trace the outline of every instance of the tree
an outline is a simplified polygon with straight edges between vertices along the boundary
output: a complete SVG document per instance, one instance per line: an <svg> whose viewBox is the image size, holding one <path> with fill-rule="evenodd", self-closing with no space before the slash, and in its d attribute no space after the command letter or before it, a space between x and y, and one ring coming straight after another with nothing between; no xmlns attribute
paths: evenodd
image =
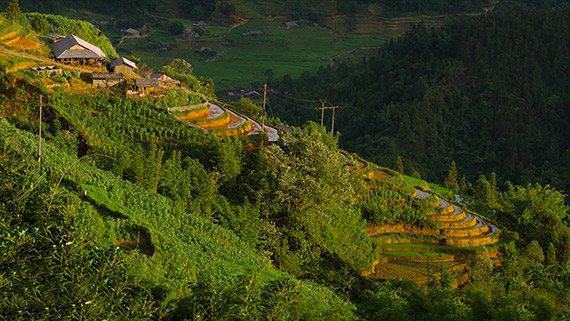
<svg viewBox="0 0 570 321"><path fill-rule="evenodd" d="M9 5L6 10L7 18L13 21L16 21L19 17L21 15L21 11L18 2L18 0L11 0L10 4Z"/></svg>
<svg viewBox="0 0 570 321"><path fill-rule="evenodd" d="M459 186L460 188L460 193L464 195L467 195L469 191L467 181L465 176L462 176L461 182Z"/></svg>
<svg viewBox="0 0 570 321"><path fill-rule="evenodd" d="M530 240L537 240L543 248L548 248L551 241L558 250L558 254L565 257L568 252L568 229L563 222L568 216L569 207L565 203L565 195L548 185L542 187L539 183L525 187L518 186L505 194L505 209L515 221L518 226L516 230L524 237Z"/></svg>
<svg viewBox="0 0 570 321"><path fill-rule="evenodd" d="M177 21L173 21L175 22L170 22L167 27L170 34L173 35L181 35L184 30L184 26L181 22Z"/></svg>
<svg viewBox="0 0 570 321"><path fill-rule="evenodd" d="M444 182L444 186L451 190L453 193L457 193L461 190L460 189L457 179L457 172L456 165L455 161L452 161L447 177Z"/></svg>
<svg viewBox="0 0 570 321"><path fill-rule="evenodd" d="M403 159L399 156L398 155L395 165L394 170L402 174L404 173L404 168L402 160Z"/></svg>
<svg viewBox="0 0 570 321"><path fill-rule="evenodd" d="M416 170L414 170L412 176L413 177L419 179L421 179L421 174Z"/></svg>
<svg viewBox="0 0 570 321"><path fill-rule="evenodd" d="M493 193L491 186L489 182L482 173L476 183L475 192L475 197L480 201L490 206L496 206L496 202L495 193Z"/></svg>
<svg viewBox="0 0 570 321"><path fill-rule="evenodd" d="M539 243L535 240L534 240L529 243L525 249L524 253L524 257L527 259L530 264L535 265L540 264L544 262L545 256L542 248Z"/></svg>
<svg viewBox="0 0 570 321"><path fill-rule="evenodd" d="M169 64L160 67L158 71L168 74L172 76L171 74L180 74L191 75L193 71L193 68L191 64L185 60L183 59L177 58L172 60Z"/></svg>

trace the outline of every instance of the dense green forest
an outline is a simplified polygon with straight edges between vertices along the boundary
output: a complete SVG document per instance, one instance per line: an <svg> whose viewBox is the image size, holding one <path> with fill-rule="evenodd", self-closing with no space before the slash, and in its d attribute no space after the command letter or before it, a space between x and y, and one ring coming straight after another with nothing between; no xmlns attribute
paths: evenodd
<svg viewBox="0 0 570 321"><path fill-rule="evenodd" d="M311 99L325 99L344 108L337 111L336 128L341 132L340 145L380 164L395 164L398 154L402 157L405 171L411 175L415 170L428 179L442 182L453 159L457 163L458 172L474 184L480 174L496 172L499 182L509 180L517 183L540 182L570 191L570 151L568 125L570 118L567 107L570 103L568 84L570 80L570 9L549 9L531 10L512 2L504 2L487 14L475 17L458 17L440 28L433 29L418 25L401 38L391 41L374 56L355 64L340 63L294 80L288 77L273 85L281 94L271 98L276 115L289 123L298 124L308 120L317 120L320 115L314 110L317 102L309 104L289 96Z"/></svg>

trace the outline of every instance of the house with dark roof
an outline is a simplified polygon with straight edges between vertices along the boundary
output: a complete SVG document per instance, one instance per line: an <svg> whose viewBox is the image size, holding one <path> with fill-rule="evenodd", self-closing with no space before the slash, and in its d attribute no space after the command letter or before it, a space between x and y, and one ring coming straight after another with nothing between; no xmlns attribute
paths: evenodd
<svg viewBox="0 0 570 321"><path fill-rule="evenodd" d="M249 31L242 33L242 36L262 36L266 34L263 31L259 30L251 30L253 31Z"/></svg>
<svg viewBox="0 0 570 321"><path fill-rule="evenodd" d="M61 63L75 65L79 64L84 65L101 65L102 60L107 57L101 49L74 35L70 35L50 45L50 47L54 56L55 60Z"/></svg>
<svg viewBox="0 0 570 321"><path fill-rule="evenodd" d="M154 79L134 79L134 87L131 89L136 93L138 93L143 96L154 92L160 89L160 83L158 80Z"/></svg>
<svg viewBox="0 0 570 321"><path fill-rule="evenodd" d="M207 28L208 24L203 21L198 21L200 22L193 23L192 26L203 29L204 31Z"/></svg>
<svg viewBox="0 0 570 321"><path fill-rule="evenodd" d="M292 28L296 28L300 27L297 21L287 21L289 22L285 22L280 25L283 28L291 29Z"/></svg>
<svg viewBox="0 0 570 321"><path fill-rule="evenodd" d="M66 37L58 34L50 33L45 36L45 37L52 42L55 42L60 40Z"/></svg>
<svg viewBox="0 0 570 321"><path fill-rule="evenodd" d="M137 64L132 61L126 58L122 57L118 58L114 57L110 57L111 62L110 63L109 68L112 72L117 73L121 73L128 76L133 75L135 70L137 69Z"/></svg>
<svg viewBox="0 0 570 321"><path fill-rule="evenodd" d="M122 37L138 38L141 37L141 34L139 30L133 28L129 28L127 29L121 30L122 32Z"/></svg>
<svg viewBox="0 0 570 321"><path fill-rule="evenodd" d="M123 84L125 82L125 78L123 74L115 73L109 73L95 72L91 74L92 82L93 86L98 87L111 87Z"/></svg>

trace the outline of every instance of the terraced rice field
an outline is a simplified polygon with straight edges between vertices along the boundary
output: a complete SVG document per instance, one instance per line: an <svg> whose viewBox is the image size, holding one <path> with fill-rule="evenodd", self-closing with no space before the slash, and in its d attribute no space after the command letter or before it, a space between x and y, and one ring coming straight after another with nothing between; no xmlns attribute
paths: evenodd
<svg viewBox="0 0 570 321"><path fill-rule="evenodd" d="M261 135L263 127L268 135L266 139L268 143L278 142L279 138L279 133L277 129L267 125L263 126L258 122L244 115L239 114L228 108L224 108L211 102L207 102L208 110L207 114L199 111L197 112L192 109L190 109L182 113L178 112L178 118L203 129L212 131L216 136L236 136L234 135L244 136Z"/></svg>
<svg viewBox="0 0 570 321"><path fill-rule="evenodd" d="M17 24L5 18L0 17L0 44L12 48L20 50L29 50L31 51L40 49L42 46L42 44L35 40L33 35L24 28Z"/></svg>
<svg viewBox="0 0 570 321"><path fill-rule="evenodd" d="M495 244L499 242L498 233L498 227L473 213L467 212L460 206L438 198L429 192L416 189L414 197L422 199L434 199L434 209L430 217L431 221L438 222L439 228L435 229L417 227L399 223L367 228L366 232L370 237L378 239L381 252L380 259L374 262L373 270L362 273L374 279L386 279L395 278L411 280L422 283L427 282L431 276L440 277L442 267L455 274L454 286L458 287L469 281L468 271L470 267L468 263L481 257L481 253L486 249L489 256L496 264L500 264L499 258L500 254L495 248ZM371 179L384 179L393 176L384 171L384 175L369 175ZM375 171L383 172L377 169Z"/></svg>

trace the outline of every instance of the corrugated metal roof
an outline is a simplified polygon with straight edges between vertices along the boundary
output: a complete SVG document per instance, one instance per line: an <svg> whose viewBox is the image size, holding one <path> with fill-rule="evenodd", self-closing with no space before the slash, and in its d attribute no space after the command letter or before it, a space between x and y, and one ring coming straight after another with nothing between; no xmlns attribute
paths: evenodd
<svg viewBox="0 0 570 321"><path fill-rule="evenodd" d="M56 59L69 58L106 58L106 56L101 49L74 35L70 35L50 45L50 47ZM69 49L76 45L79 45L86 50L73 50Z"/></svg>
<svg viewBox="0 0 570 321"><path fill-rule="evenodd" d="M147 87L159 87L159 81L152 79L135 79L135 85L138 87L144 88Z"/></svg>
<svg viewBox="0 0 570 321"><path fill-rule="evenodd" d="M134 69L137 69L137 64L132 61L126 58L122 57L118 58L115 57L111 57L112 61L111 62L110 67L113 68L119 65L124 64Z"/></svg>
<svg viewBox="0 0 570 321"><path fill-rule="evenodd" d="M111 73L97 72L93 72L90 76L94 79L123 79L125 75L121 74Z"/></svg>

